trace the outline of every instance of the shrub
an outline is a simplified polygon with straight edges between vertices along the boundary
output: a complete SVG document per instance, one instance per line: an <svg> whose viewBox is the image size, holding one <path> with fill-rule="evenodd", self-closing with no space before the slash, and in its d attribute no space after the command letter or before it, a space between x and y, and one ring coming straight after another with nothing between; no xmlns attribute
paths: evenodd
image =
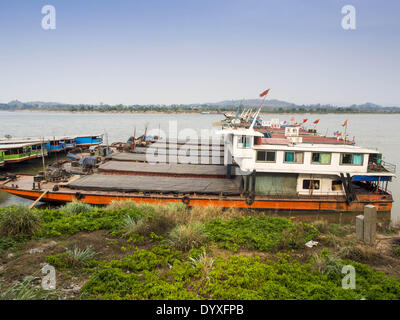
<svg viewBox="0 0 400 320"><path fill-rule="evenodd" d="M324 233L324 234L329 232L328 224L327 220L317 220L312 223L312 224L320 233Z"/></svg>
<svg viewBox="0 0 400 320"><path fill-rule="evenodd" d="M336 236L341 237L345 236L349 233L342 225L338 224L337 224L331 223L333 224L329 224L328 227L329 232L335 235Z"/></svg>
<svg viewBox="0 0 400 320"><path fill-rule="evenodd" d="M296 222L284 230L282 232L279 239L277 246L278 249L283 250L296 249L303 248L306 242L311 241L309 240L314 240L318 233L318 230L312 225L306 223L300 222Z"/></svg>
<svg viewBox="0 0 400 320"><path fill-rule="evenodd" d="M67 264L68 265L73 267L78 266L85 266L89 265L90 260L91 260L95 257L97 253L90 248L92 247L86 247L85 249L81 249L76 246L72 249L66 249L65 260Z"/></svg>
<svg viewBox="0 0 400 320"><path fill-rule="evenodd" d="M206 233L205 234L205 229L204 224L197 222L193 222L185 225L178 225L169 233L168 238L169 243L174 247L180 250L184 250L185 251L189 250L193 248L197 248L203 245L208 241L208 237Z"/></svg>
<svg viewBox="0 0 400 320"><path fill-rule="evenodd" d="M380 253L374 248L368 246L358 245L353 245L351 246L347 246L340 249L338 253L339 257L343 259L348 259L359 262L371 262L374 260L378 261L382 259L382 257Z"/></svg>
<svg viewBox="0 0 400 320"><path fill-rule="evenodd" d="M303 245L307 239L312 238L312 234L315 230L310 226L305 224L295 225L287 219L272 217L262 216L260 217L243 217L231 219L224 221L220 219L216 219L206 223L206 230L213 241L219 242L220 246L233 251L237 251L240 247L244 247L252 249L257 249L261 251L275 251L279 248L285 248L297 246L300 241ZM286 229L288 231L283 233Z"/></svg>
<svg viewBox="0 0 400 320"><path fill-rule="evenodd" d="M190 257L188 258L189 260L195 268L200 267L201 271L205 278L209 279L209 274L212 269L214 263L214 259L212 257L208 256L206 251L204 249L203 252L200 254L194 257Z"/></svg>
<svg viewBox="0 0 400 320"><path fill-rule="evenodd" d="M93 260L97 253L90 248L92 247L86 247L85 249L81 249L76 246L71 249L67 249L64 253L46 257L46 262L53 266L57 268L64 269L64 268L85 267L90 266Z"/></svg>
<svg viewBox="0 0 400 320"><path fill-rule="evenodd" d="M93 208L91 212L84 212L71 216L66 213L59 210L42 210L42 215L44 222L44 229L40 235L48 237L63 235L71 235L81 231L93 231L102 229L111 231L114 233L120 233L124 224L124 220L126 216L130 216L137 220L144 214L138 209L124 209L111 211L97 208Z"/></svg>
<svg viewBox="0 0 400 320"><path fill-rule="evenodd" d="M33 235L41 229L42 225L42 220L35 210L29 210L27 207L19 205L20 206L13 206L0 209L0 234L3 236L28 235Z"/></svg>
<svg viewBox="0 0 400 320"><path fill-rule="evenodd" d="M87 203L75 201L71 201L73 202L70 202L61 207L60 206L60 211L67 213L70 216L76 215L81 213L85 213L89 212L93 210L93 207Z"/></svg>
<svg viewBox="0 0 400 320"><path fill-rule="evenodd" d="M394 255L398 257L400 257L400 247L395 247L392 252L393 252Z"/></svg>
<svg viewBox="0 0 400 320"><path fill-rule="evenodd" d="M137 207L137 203L134 201L130 199L126 199L128 200L112 200L110 204L108 204L106 208L107 210L111 210L130 209L136 209Z"/></svg>
<svg viewBox="0 0 400 320"><path fill-rule="evenodd" d="M127 236L133 233L138 233L142 235L148 231L148 226L147 222L145 218L139 218L138 220L134 219L132 216L128 216L124 218L123 223L123 230Z"/></svg>

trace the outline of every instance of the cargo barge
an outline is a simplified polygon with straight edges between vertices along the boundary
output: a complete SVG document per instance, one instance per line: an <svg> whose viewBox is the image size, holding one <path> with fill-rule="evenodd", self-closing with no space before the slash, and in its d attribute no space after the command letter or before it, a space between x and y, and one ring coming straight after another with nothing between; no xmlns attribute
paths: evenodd
<svg viewBox="0 0 400 320"><path fill-rule="evenodd" d="M158 203L182 202L189 206L209 206L257 209L275 212L285 211L296 212L361 212L366 204L371 204L377 207L378 211L390 215L393 199L388 189L388 184L395 175L395 167L383 161L380 153L376 150L363 148L350 144L321 143L317 140L304 142L298 126L286 126L283 137L276 138L251 128L224 128L219 133L223 138L223 149L218 146L199 147L195 145L178 145L172 153L172 148L159 144L136 153L122 152L109 155L106 161L97 168L93 174L68 176L53 179L43 176L18 175L0 183L0 190L25 198L45 202L63 202L78 201L104 206L114 200L123 200L130 199L137 202ZM211 151L217 151L217 155L213 156ZM185 152L179 152L183 146Z"/></svg>

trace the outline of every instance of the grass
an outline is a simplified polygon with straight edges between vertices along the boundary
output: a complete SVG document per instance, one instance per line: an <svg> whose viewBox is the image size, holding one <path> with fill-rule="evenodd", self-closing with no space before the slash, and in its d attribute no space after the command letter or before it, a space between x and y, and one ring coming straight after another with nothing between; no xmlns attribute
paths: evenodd
<svg viewBox="0 0 400 320"><path fill-rule="evenodd" d="M168 235L167 241L175 248L179 250L187 251L193 248L198 248L207 243L208 237L205 231L205 226L198 222L192 222L185 225L183 224L176 226Z"/></svg>
<svg viewBox="0 0 400 320"><path fill-rule="evenodd" d="M75 245L73 248L68 248L64 253L46 257L46 262L55 267L60 269L77 268L87 267L91 265L97 253L90 248L92 247L86 247L85 249L81 249Z"/></svg>
<svg viewBox="0 0 400 320"><path fill-rule="evenodd" d="M40 227L31 229L17 228L17 233L10 236L0 234L0 251L15 250L23 240L33 238L37 240L62 236L57 242L67 241L68 236L83 233L73 237L75 245L62 253L48 256L44 261L55 266L62 283L71 281L85 283L80 292L80 298L97 299L304 299L400 299L400 277L388 277L362 263L383 266L376 250L352 241L352 237L348 235L351 229L341 225L333 225L323 221L316 221L313 225L284 218L266 216L249 211L225 210L215 207L196 207L189 209L181 203L165 205L153 205L125 201L111 203L108 207L102 208L72 203L69 208L33 210L2 208L0 212L1 220L8 213L13 217L34 215L40 222ZM22 282L16 284L9 282L6 290L0 290L1 299L25 298L29 299L52 298L31 282ZM91 241L95 241L97 249L99 239L93 240L86 233L100 229L108 230L103 246L116 242L116 249L109 247L98 254L90 248ZM356 268L356 290L345 290L341 288L342 267L349 264ZM320 242L316 248L308 249L303 245L310 240L316 240ZM20 267L13 259L6 260L7 268ZM323 250L318 254L312 255L331 241L334 246ZM396 259L396 252L390 251L391 259ZM84 245L75 241L83 236ZM1 276L7 278L6 272Z"/></svg>
<svg viewBox="0 0 400 320"><path fill-rule="evenodd" d="M20 205L18 206L14 206L3 208L0 212L0 235L6 237L20 235L28 235L30 236L41 230L42 226L42 220L40 215L34 210L30 210L24 206Z"/></svg>
<svg viewBox="0 0 400 320"><path fill-rule="evenodd" d="M18 282L10 286L6 290L2 290L2 287L0 283L0 300L43 300L55 297L55 293L43 290L40 285L34 285L33 282L35 278L34 276L29 276L21 282Z"/></svg>
<svg viewBox="0 0 400 320"><path fill-rule="evenodd" d="M81 202L75 201L71 201L73 202L70 202L61 207L60 206L60 211L61 211L68 214L70 216L76 215L82 213L87 213L93 210L93 207L89 204Z"/></svg>
<svg viewBox="0 0 400 320"><path fill-rule="evenodd" d="M392 250L393 254L394 255L397 257L400 257L400 247L396 247Z"/></svg>
<svg viewBox="0 0 400 320"><path fill-rule="evenodd" d="M76 246L74 248L66 250L65 258L67 265L74 267L81 266L85 266L89 265L89 262L95 257L97 253L90 248L92 247L86 247L85 249L81 249Z"/></svg>

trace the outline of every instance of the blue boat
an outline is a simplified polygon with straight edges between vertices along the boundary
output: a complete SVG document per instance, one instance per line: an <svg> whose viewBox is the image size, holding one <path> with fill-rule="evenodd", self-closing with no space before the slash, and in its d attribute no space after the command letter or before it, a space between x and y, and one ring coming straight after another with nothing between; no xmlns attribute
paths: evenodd
<svg viewBox="0 0 400 320"><path fill-rule="evenodd" d="M103 141L103 135L90 135L86 136L77 136L74 138L74 142L77 148L78 147L87 147L101 144Z"/></svg>

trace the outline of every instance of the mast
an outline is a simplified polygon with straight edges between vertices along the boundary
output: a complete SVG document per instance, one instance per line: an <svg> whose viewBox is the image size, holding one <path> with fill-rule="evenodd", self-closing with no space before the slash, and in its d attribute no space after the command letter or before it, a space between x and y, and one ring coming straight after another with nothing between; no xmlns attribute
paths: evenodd
<svg viewBox="0 0 400 320"><path fill-rule="evenodd" d="M45 162L44 158L43 143L43 138L41 138L41 153L42 163L43 169L44 179L46 180Z"/></svg>

